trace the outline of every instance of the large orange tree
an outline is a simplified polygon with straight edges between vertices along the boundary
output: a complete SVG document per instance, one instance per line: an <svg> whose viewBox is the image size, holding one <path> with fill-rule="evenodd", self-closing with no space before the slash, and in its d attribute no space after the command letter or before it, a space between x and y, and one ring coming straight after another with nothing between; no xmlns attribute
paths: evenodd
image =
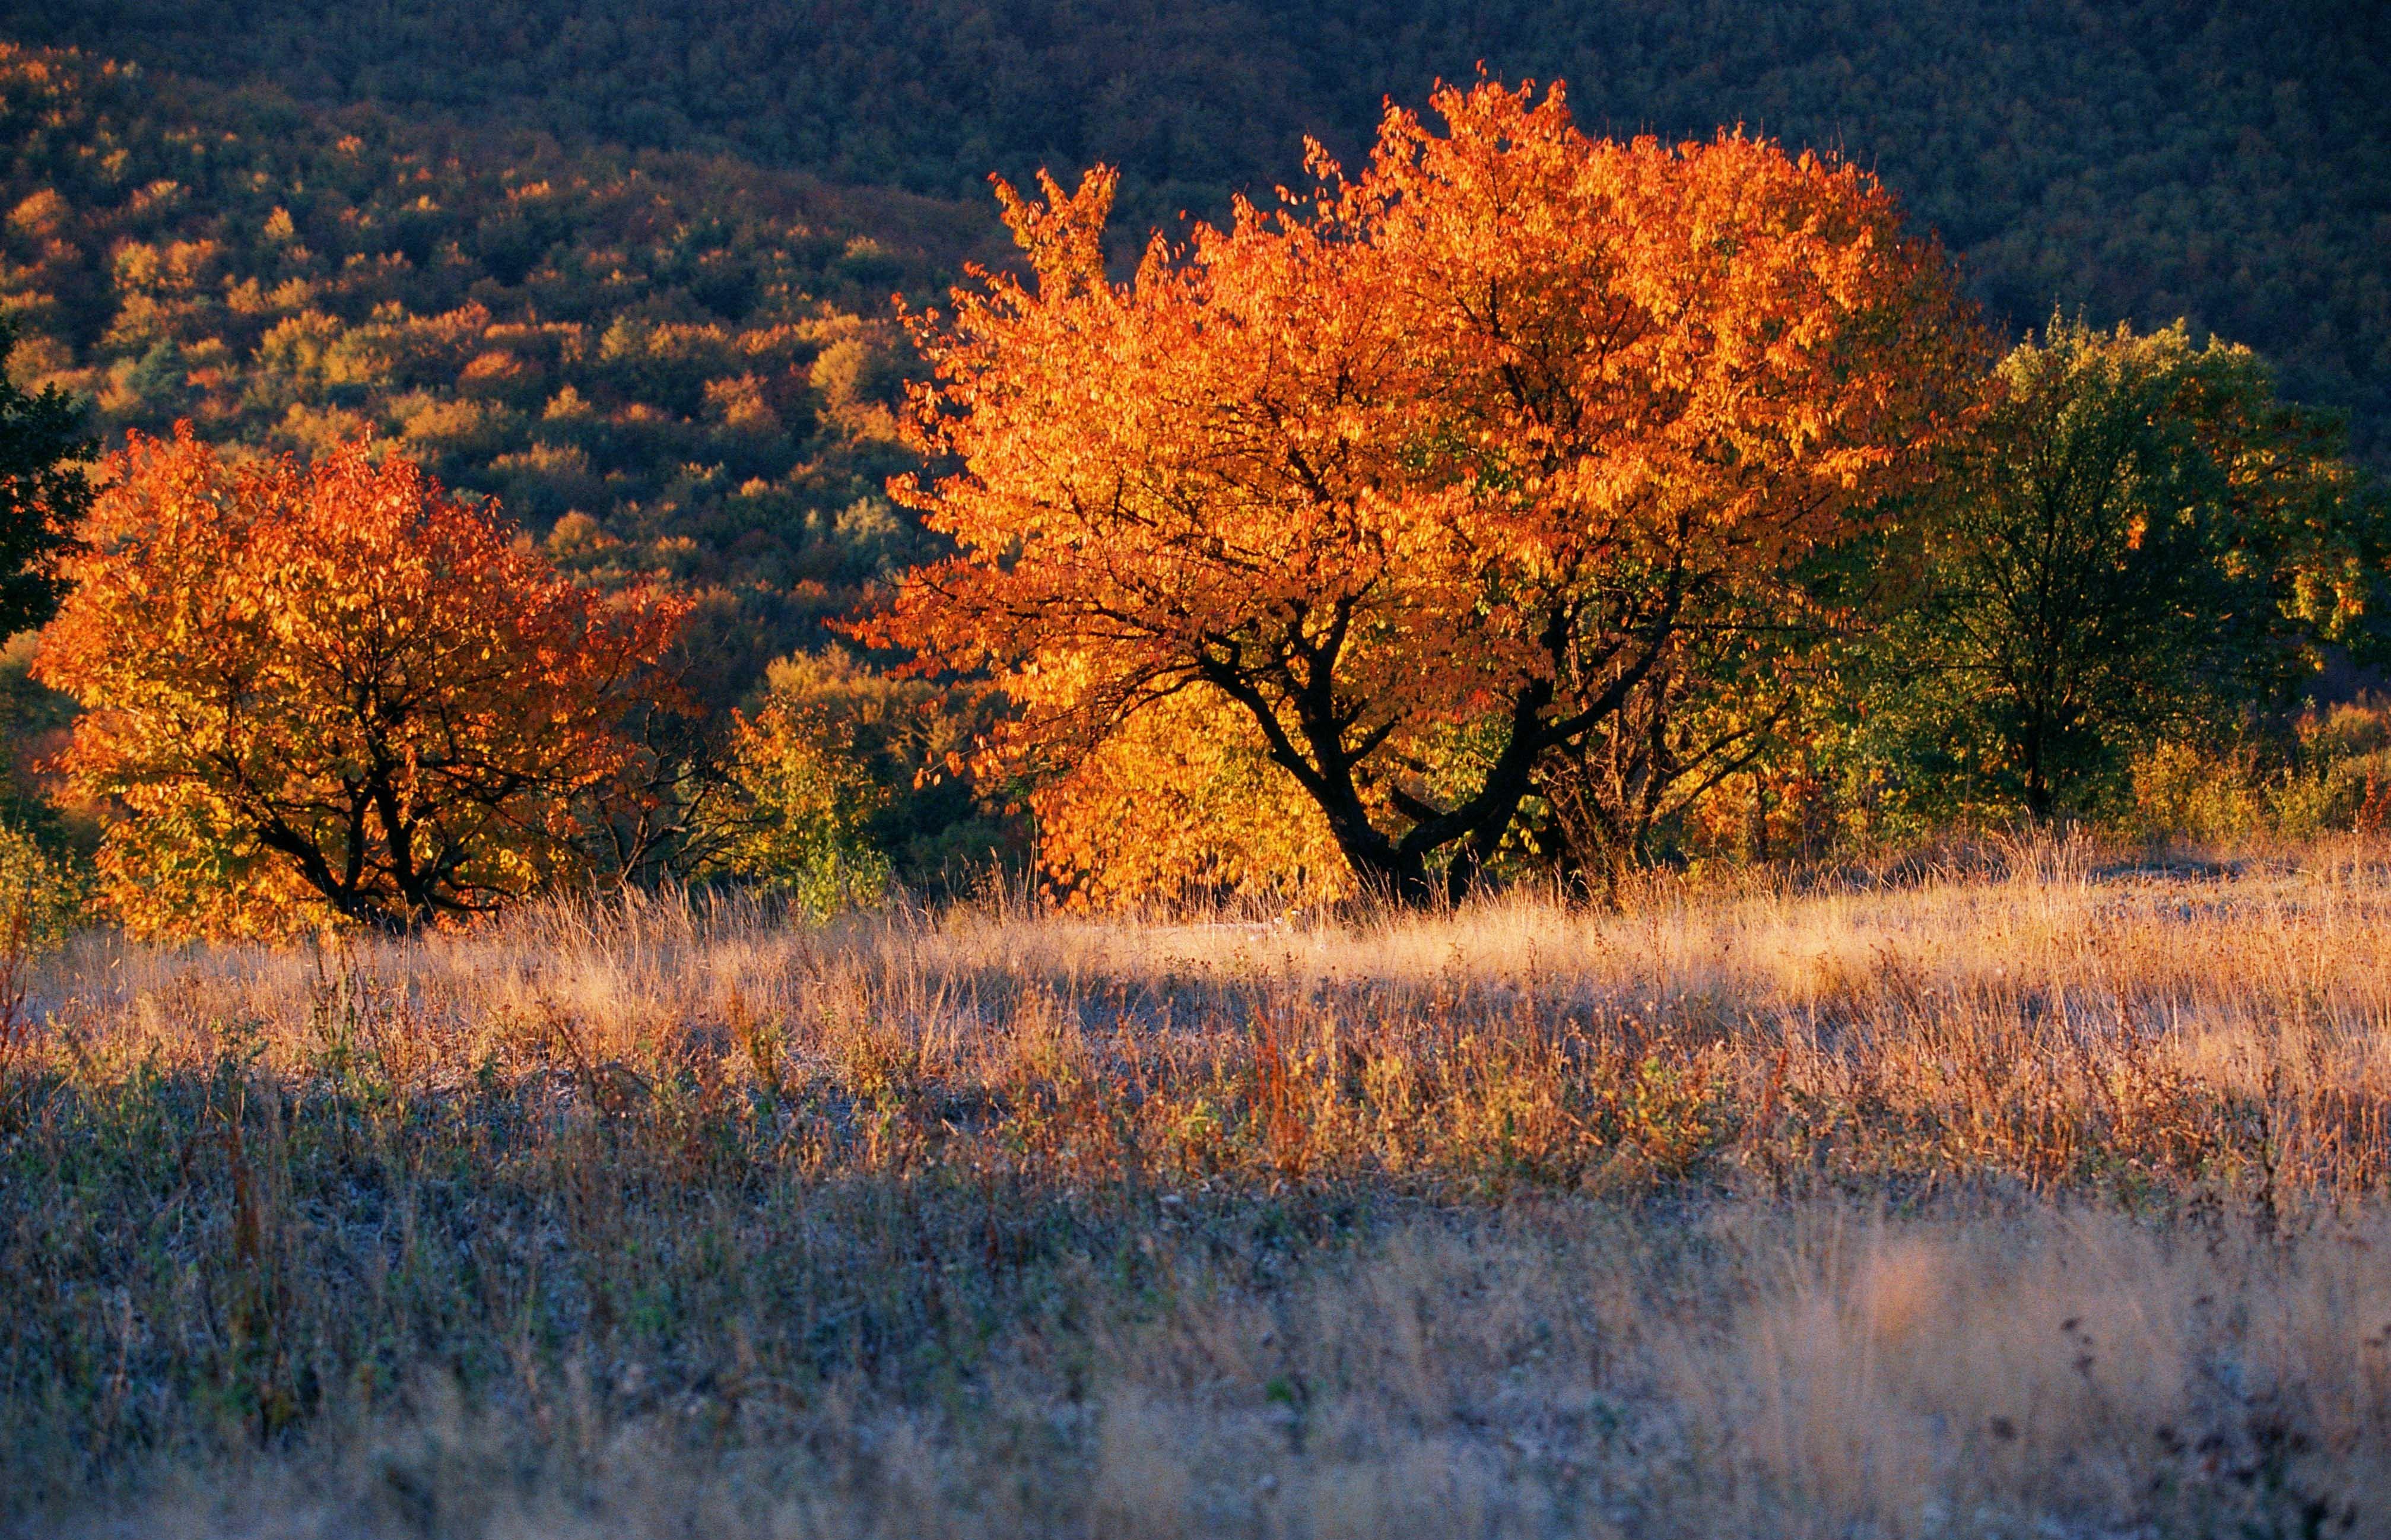
<svg viewBox="0 0 2391 1540"><path fill-rule="evenodd" d="M644 590L610 598L571 583L520 543L488 506L456 499L405 458L374 459L358 444L305 466L290 458L230 465L184 430L170 441L136 436L109 461L71 574L76 586L43 639L35 670L84 706L63 761L75 787L119 809L99 857L112 905L135 931L268 934L330 920L396 931L489 911L572 860L575 804L617 771L628 748L617 729L640 678L671 641L682 607Z"/></svg>
<svg viewBox="0 0 2391 1540"><path fill-rule="evenodd" d="M1156 239L1127 282L1107 279L1100 246L1113 180L1099 169L1070 193L1046 179L1039 201L999 190L1033 278L988 277L915 327L935 374L911 398L912 434L947 473L896 487L959 552L911 574L864 633L948 666L989 667L1022 708L1003 748L1048 778L1048 845L1071 848L1070 809L1106 806L1073 778L1155 772L1155 756L1103 752L1158 702L1181 696L1283 771L1361 882L1419 898L1493 856L1549 756L1586 744L1709 628L1763 615L1807 556L1867 530L1879 499L1919 472L1955 414L1979 344L1937 248L1903 234L1893 200L1857 169L1733 133L1689 145L1593 140L1574 128L1560 93L1481 84L1436 96L1443 131L1391 109L1368 167L1349 176L1314 149L1319 191L1268 213L1241 202L1227 228L1200 227L1183 251Z"/></svg>

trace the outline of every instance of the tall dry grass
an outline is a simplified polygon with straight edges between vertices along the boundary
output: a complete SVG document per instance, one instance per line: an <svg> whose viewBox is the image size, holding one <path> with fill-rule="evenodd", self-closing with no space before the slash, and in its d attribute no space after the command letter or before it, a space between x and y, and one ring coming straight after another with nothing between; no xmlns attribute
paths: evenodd
<svg viewBox="0 0 2391 1540"><path fill-rule="evenodd" d="M2391 1303L2385 1230L2391 869L2379 848L2344 844L2166 870L2049 847L1896 883L1652 896L1615 915L1517 898L1437 914L1100 923L996 904L791 930L737 907L558 905L463 936L322 952L136 949L88 937L36 983L39 1020L0 1087L0 1220L11 1291L0 1326L0 1502L33 1533L409 1534L2385 1534Z"/></svg>

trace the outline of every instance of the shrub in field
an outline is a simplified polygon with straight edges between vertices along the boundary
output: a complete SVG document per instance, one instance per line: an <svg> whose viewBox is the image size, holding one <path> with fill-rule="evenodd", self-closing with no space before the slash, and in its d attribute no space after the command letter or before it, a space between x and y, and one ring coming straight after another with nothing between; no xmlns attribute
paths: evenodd
<svg viewBox="0 0 2391 1540"><path fill-rule="evenodd" d="M2131 767L2131 808L2125 820L2133 830L2149 836L2177 835L2200 840L2230 839L2263 832L2271 826L2269 789L2291 793L2295 802L2303 785L2285 776L2271 789L2254 750L2210 751L2182 742L2165 742L2137 757Z"/></svg>
<svg viewBox="0 0 2391 1540"><path fill-rule="evenodd" d="M872 805L859 835L885 856L890 876L921 892L939 893L970 886L976 874L1020 854L1018 833L1004 809L1012 790L1002 783L981 783L971 775L971 757L1005 710L1004 699L983 681L894 677L839 647L779 658L767 668L764 706L786 712L856 768L871 787L858 794Z"/></svg>
<svg viewBox="0 0 2391 1540"><path fill-rule="evenodd" d="M309 467L289 459L233 465L181 432L172 441L136 437L106 466L108 484L84 528L88 548L69 567L78 587L45 636L35 673L84 707L62 762L76 791L118 808L98 857L108 905L136 932L280 933L328 922L398 931L490 911L571 864L574 801L614 773L626 754L617 724L679 625L683 607L640 588L613 598L574 584L513 538L493 510L451 497L412 462L348 445Z"/></svg>
<svg viewBox="0 0 2391 1540"><path fill-rule="evenodd" d="M27 831L0 822L0 1072L14 1065L29 1024L25 1007L31 970L44 956L60 947L82 918L84 898L82 876L45 849Z"/></svg>
<svg viewBox="0 0 2391 1540"><path fill-rule="evenodd" d="M2391 821L2391 711L2372 696L2307 712L2294 721L2284 742L2249 741L2217 747L2171 739L2138 754L2130 764L2131 804L2119 820L2134 835L2225 842L2259 835L2303 840L2338 834L2380 835Z"/></svg>
<svg viewBox="0 0 2391 1540"><path fill-rule="evenodd" d="M2286 833L2298 835L2338 830L2377 835L2391 825L2391 703L2375 694L2305 715L2295 725L2303 770L2279 802L2279 817Z"/></svg>
<svg viewBox="0 0 2391 1540"><path fill-rule="evenodd" d="M736 715L727 770L737 797L718 817L717 866L786 896L810 914L822 917L880 898L891 879L888 861L869 839L869 822L887 798L855 758L853 733L824 713L775 699L752 717Z"/></svg>
<svg viewBox="0 0 2391 1540"><path fill-rule="evenodd" d="M0 822L0 944L14 944L32 956L53 951L66 939L81 919L85 897L83 878L20 828Z"/></svg>

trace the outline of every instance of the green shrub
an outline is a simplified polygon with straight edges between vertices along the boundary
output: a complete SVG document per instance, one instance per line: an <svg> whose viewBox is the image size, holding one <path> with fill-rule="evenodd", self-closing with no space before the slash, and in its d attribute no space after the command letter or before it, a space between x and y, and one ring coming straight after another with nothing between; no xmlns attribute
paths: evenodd
<svg viewBox="0 0 2391 1540"><path fill-rule="evenodd" d="M732 811L724 815L718 868L786 896L817 919L879 901L890 882L889 863L867 835L870 822L886 798L855 757L851 735L836 718L774 700L751 718L736 718L729 772L738 796Z"/></svg>
<svg viewBox="0 0 2391 1540"><path fill-rule="evenodd" d="M2288 753L2267 754L2246 744L2228 750L2205 749L2180 742L2162 742L2134 757L2131 768L2131 799L2121 822L2133 833L2147 836L2178 835L2200 839L2229 839L2261 833L2296 839L2346 832L2379 832L2391 822L2391 704L2369 697L2307 714L2294 724L2295 738Z"/></svg>
<svg viewBox="0 0 2391 1540"><path fill-rule="evenodd" d="M12 824L0 823L0 947L18 956L37 956L56 950L73 933L83 920L85 894L80 874L47 851L29 833Z"/></svg>

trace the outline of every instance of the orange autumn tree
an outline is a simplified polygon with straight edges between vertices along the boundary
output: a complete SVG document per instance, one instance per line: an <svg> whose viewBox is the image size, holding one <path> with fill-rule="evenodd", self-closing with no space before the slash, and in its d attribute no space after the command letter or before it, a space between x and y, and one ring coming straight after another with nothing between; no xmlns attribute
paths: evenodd
<svg viewBox="0 0 2391 1540"><path fill-rule="evenodd" d="M627 751L616 730L633 687L672 640L683 609L645 590L611 598L575 585L521 545L488 507L458 500L403 457L375 461L360 443L305 466L291 459L227 465L183 427L170 442L136 435L109 463L72 570L75 589L43 639L35 671L85 707L62 762L77 790L119 808L99 855L108 898L136 933L276 935L330 921L396 932L489 912L571 862L575 800L605 783Z"/></svg>
<svg viewBox="0 0 2391 1540"><path fill-rule="evenodd" d="M952 559L914 571L862 632L943 666L989 668L1021 709L1000 749L1047 781L1041 809L1050 853L1088 848L1075 810L1118 809L1164 757L1118 751L1161 702L1252 738L1316 816L1357 880L1413 899L1463 881L1502 844L1545 759L1596 736L1708 627L1763 609L1809 555L1866 531L1878 500L1919 474L1958 408L1979 344L1937 248L1902 234L1893 200L1857 169L1735 134L1679 146L1593 140L1573 127L1561 94L1483 84L1435 96L1443 132L1390 109L1368 168L1350 178L1314 147L1318 194L1267 214L1241 201L1228 228L1199 227L1184 250L1155 238L1128 282L1108 279L1100 247L1114 181L1103 169L1036 202L998 188L1033 281L985 274L947 316L915 320L935 377L911 398L911 434L952 472L895 491L961 548ZM1117 796L1084 782L1126 773Z"/></svg>

